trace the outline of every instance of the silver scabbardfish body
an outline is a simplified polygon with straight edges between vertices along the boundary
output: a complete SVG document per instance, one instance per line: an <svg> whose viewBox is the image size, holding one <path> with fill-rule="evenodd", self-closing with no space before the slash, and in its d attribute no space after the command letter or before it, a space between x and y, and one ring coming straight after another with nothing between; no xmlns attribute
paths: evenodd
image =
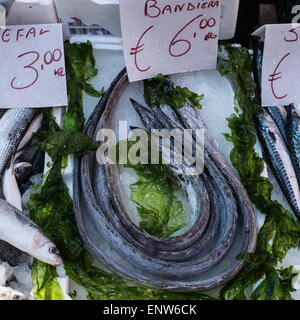
<svg viewBox="0 0 300 320"><path fill-rule="evenodd" d="M23 294L9 287L4 287L0 286L0 301L3 300L28 300L28 298Z"/></svg>
<svg viewBox="0 0 300 320"><path fill-rule="evenodd" d="M300 217L300 190L291 158L287 147L281 134L279 129L270 114L264 110L256 118L256 122L257 132L259 137L267 160L282 190L292 209L297 216Z"/></svg>
<svg viewBox="0 0 300 320"><path fill-rule="evenodd" d="M244 267L245 259L235 259L242 252L254 252L256 240L256 226L255 213L247 194L240 191L242 187L233 180L228 182L230 176L228 163L222 163L226 170L220 170L221 165L214 155L204 149L204 172L196 170L194 175L187 170L197 167L184 159L180 164L172 160L182 154L182 150L194 153L198 146L203 149L202 141L196 139L191 132L193 128L188 121L192 116L187 113L187 117L178 114L169 106L150 108L139 103L141 92L129 84L127 76L124 69L116 78L96 108L86 125L85 134L96 140L99 128L115 129L118 121L134 117L130 127L137 128L144 128L148 134L154 130L179 130L181 134L188 129L191 148L175 149L175 139L171 141L170 162L166 165L175 182L179 184L184 191L190 206L191 227L184 233L173 237L163 238L155 237L136 225L130 217L126 198L123 193L122 178L118 165L112 164L106 165L98 163L96 154L91 154L75 160L74 173L74 206L78 229L87 249L107 267L124 278L141 286L181 292L197 292L218 287L232 279ZM168 154L163 141L157 141L156 145L162 158ZM125 104L128 108L119 118L119 109ZM214 153L221 153L216 148L212 148ZM132 114L124 116L128 111ZM179 144L183 144L179 137ZM130 108L127 104L131 101ZM240 195L240 200L236 194Z"/></svg>

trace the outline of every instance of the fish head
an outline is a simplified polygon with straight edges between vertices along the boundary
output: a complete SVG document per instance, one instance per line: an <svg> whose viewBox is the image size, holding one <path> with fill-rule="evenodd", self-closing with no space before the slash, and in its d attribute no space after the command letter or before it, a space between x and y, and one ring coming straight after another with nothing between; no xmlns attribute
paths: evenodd
<svg viewBox="0 0 300 320"><path fill-rule="evenodd" d="M0 300L28 300L28 298L23 294L8 287L0 287Z"/></svg>
<svg viewBox="0 0 300 320"><path fill-rule="evenodd" d="M62 264L63 262L59 254L59 251L54 243L45 235L39 232L35 235L34 240L34 257L41 261L54 266L58 266Z"/></svg>

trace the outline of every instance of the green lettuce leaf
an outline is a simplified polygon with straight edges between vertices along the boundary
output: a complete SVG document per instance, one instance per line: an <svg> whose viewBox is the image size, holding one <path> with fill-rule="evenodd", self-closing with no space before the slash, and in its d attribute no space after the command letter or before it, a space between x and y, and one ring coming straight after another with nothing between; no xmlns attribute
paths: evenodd
<svg viewBox="0 0 300 320"><path fill-rule="evenodd" d="M161 174L157 176L155 172L150 179L147 175L143 175L140 169L139 174L139 181L130 186L131 194L131 200L138 204L137 210L142 220L139 227L154 236L167 238L177 231L186 226L186 218L182 203L174 196L175 186L169 179L164 178L165 171L161 170ZM151 170L153 166L149 165L148 171ZM161 167L161 164L156 166Z"/></svg>
<svg viewBox="0 0 300 320"><path fill-rule="evenodd" d="M182 108L189 101L195 108L201 109L202 107L200 101L203 99L204 95L199 96L195 93L186 88L177 87L173 88L169 88L168 81L162 74L158 74L155 78L144 81L144 98L146 103L150 106L165 106L169 105L173 107Z"/></svg>
<svg viewBox="0 0 300 320"><path fill-rule="evenodd" d="M58 280L58 276L56 272L56 269L44 263L39 261L35 261L32 270L32 276L33 290L35 298L39 300L64 300L64 296L59 284Z"/></svg>

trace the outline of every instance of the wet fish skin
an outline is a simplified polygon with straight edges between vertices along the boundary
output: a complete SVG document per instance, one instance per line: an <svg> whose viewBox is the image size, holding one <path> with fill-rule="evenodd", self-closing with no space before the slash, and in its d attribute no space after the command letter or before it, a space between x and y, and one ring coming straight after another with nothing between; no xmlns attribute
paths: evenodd
<svg viewBox="0 0 300 320"><path fill-rule="evenodd" d="M279 129L270 115L266 110L262 110L261 114L257 115L256 120L256 125L258 136L262 145L266 158L286 198L295 214L300 218L300 190L296 175L288 149L281 134Z"/></svg>
<svg viewBox="0 0 300 320"><path fill-rule="evenodd" d="M31 265L33 262L33 258L31 257L27 254L23 252L9 244L4 241L0 241L0 259L1 261L9 263L11 266L15 266L26 263L27 264Z"/></svg>
<svg viewBox="0 0 300 320"><path fill-rule="evenodd" d="M212 162L206 157L205 163L207 175L216 182L215 189L221 188L217 190L220 213L223 221L226 221L220 231L222 235L218 237L221 242L222 236L227 240L223 240L224 247L220 246L215 250L220 252L218 253L220 260L227 251L232 243L236 230L237 209L235 200L230 189L221 173ZM175 129L184 128L175 113L170 108L168 117L162 110L166 111L166 109L161 109L158 107L154 107L149 110L131 98L131 102L145 127L149 130L158 125L157 123L161 123L161 127L158 129L166 128L170 130ZM184 177L185 170L178 168L173 164L169 166L175 176L179 174ZM184 180L186 181L191 180L191 184L195 186L194 188L196 191L199 177L193 176L186 176ZM201 267L203 272L210 268L209 263L205 262ZM225 219L229 216L228 220Z"/></svg>
<svg viewBox="0 0 300 320"><path fill-rule="evenodd" d="M286 121L287 115L285 109L286 108L280 107L282 108L276 107L266 107L266 109L270 114L277 126L284 139L285 143L288 144L288 141L286 131Z"/></svg>
<svg viewBox="0 0 300 320"><path fill-rule="evenodd" d="M28 298L23 294L9 287L6 287L0 286L0 300L28 300Z"/></svg>
<svg viewBox="0 0 300 320"><path fill-rule="evenodd" d="M14 171L14 158L13 156L11 162L8 167L4 172L2 179L2 187L3 193L5 200L13 206L21 211L22 211L22 207L21 194L19 189Z"/></svg>
<svg viewBox="0 0 300 320"><path fill-rule="evenodd" d="M38 226L34 224L31 220L24 216L21 211L20 211L11 205L5 200L0 198L0 239L5 241L22 251L25 252L39 260L52 265L57 266L62 264L62 260L58 254L57 248Z"/></svg>
<svg viewBox="0 0 300 320"><path fill-rule="evenodd" d="M76 219L80 233L85 244L102 262L124 278L144 286L156 287L168 290L179 291L198 291L210 289L223 284L230 279L240 271L244 264L243 260L232 259L231 265L225 271L218 275L212 277L208 276L208 279L198 278L194 271L192 280L186 279L187 273L182 275L177 271L176 277L172 276L169 270L167 275L161 272L161 268L156 272L154 277L149 270L142 269L136 270L136 264L132 262L131 256L133 247L121 238L118 229L112 229L110 224L106 223L106 219L102 219L104 208L96 201L96 193L99 193L98 187L102 189L98 183L98 179L94 178L95 168L95 160L91 157L86 156L81 159L75 159L74 178L74 204ZM105 108L111 108L115 103L115 99L109 98L116 95L123 91L127 81L126 71L122 71L114 81L109 89L104 96L88 121L84 132L95 139L100 118ZM241 230L246 239L241 246L241 252L249 251L253 252L255 246L256 224L255 217L250 210L249 217L245 219L245 227ZM109 249L99 247L94 240L92 233L87 227L91 221L91 227L102 235L104 241L110 244ZM197 274L202 271L207 267L213 267L214 264L212 260L205 257L210 266L198 262ZM126 259L125 263L115 260L113 256L117 253L119 258L119 250L122 250ZM216 182L213 188L219 189L219 193L223 195L224 191ZM147 123L152 130L151 122L157 122L157 118L152 120L148 116ZM190 268L192 261L186 260L184 268ZM111 112L104 117L104 123L111 118ZM99 224L99 230L96 223L105 224L102 228ZM172 269L178 264L171 263ZM133 269L127 267L128 264L133 265ZM88 213L90 221L85 220ZM218 202L217 207L224 208ZM151 261L146 262L147 269ZM237 209L233 210L228 210L230 214ZM170 263L166 266L170 271ZM116 237L113 242L111 237ZM114 241L117 246L112 246ZM224 183L228 179L224 177ZM217 231L220 237L220 229ZM93 211L100 211L94 214ZM108 250L113 247L115 250ZM214 168L219 169L213 164ZM156 263L160 262L155 259ZM141 254L145 254L144 250ZM181 268L184 264L180 264ZM102 196L100 192L99 197Z"/></svg>
<svg viewBox="0 0 300 320"><path fill-rule="evenodd" d="M35 133L40 129L43 117L43 114L41 113L37 114L30 124L18 146L18 151L21 150L23 150L24 146L25 148L29 142L32 138L34 134Z"/></svg>
<svg viewBox="0 0 300 320"><path fill-rule="evenodd" d="M37 111L36 109L28 108L21 108L17 109L10 109L6 111L0 120L0 175L1 177L8 163L12 156L16 151L21 141L24 136L27 129L30 125Z"/></svg>
<svg viewBox="0 0 300 320"><path fill-rule="evenodd" d="M299 185L300 185L300 117L294 105L289 105L287 108L286 132L287 134L287 143L293 163L295 171Z"/></svg>

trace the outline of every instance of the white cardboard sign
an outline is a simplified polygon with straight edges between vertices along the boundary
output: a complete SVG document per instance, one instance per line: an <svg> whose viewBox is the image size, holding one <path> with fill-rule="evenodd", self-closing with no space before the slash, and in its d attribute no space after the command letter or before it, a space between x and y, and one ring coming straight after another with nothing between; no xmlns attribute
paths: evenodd
<svg viewBox="0 0 300 320"><path fill-rule="evenodd" d="M50 24L46 25L37 25L9 26L0 29L0 54L1 58L0 69L0 83L1 91L0 108L37 107L43 107L62 106L67 105L67 95L63 41L62 27L61 24Z"/></svg>
<svg viewBox="0 0 300 320"><path fill-rule="evenodd" d="M279 24L275 25L267 25L257 30L254 34L266 37L265 38L262 73L262 106L285 106L294 103L300 103L300 24Z"/></svg>
<svg viewBox="0 0 300 320"><path fill-rule="evenodd" d="M179 0L174 1L166 0L120 0L120 8L122 35L125 59L129 81L135 81L153 77L159 73L166 74L171 74L206 69L215 69L217 60L220 15L221 1L211 1L195 0L191 1Z"/></svg>

